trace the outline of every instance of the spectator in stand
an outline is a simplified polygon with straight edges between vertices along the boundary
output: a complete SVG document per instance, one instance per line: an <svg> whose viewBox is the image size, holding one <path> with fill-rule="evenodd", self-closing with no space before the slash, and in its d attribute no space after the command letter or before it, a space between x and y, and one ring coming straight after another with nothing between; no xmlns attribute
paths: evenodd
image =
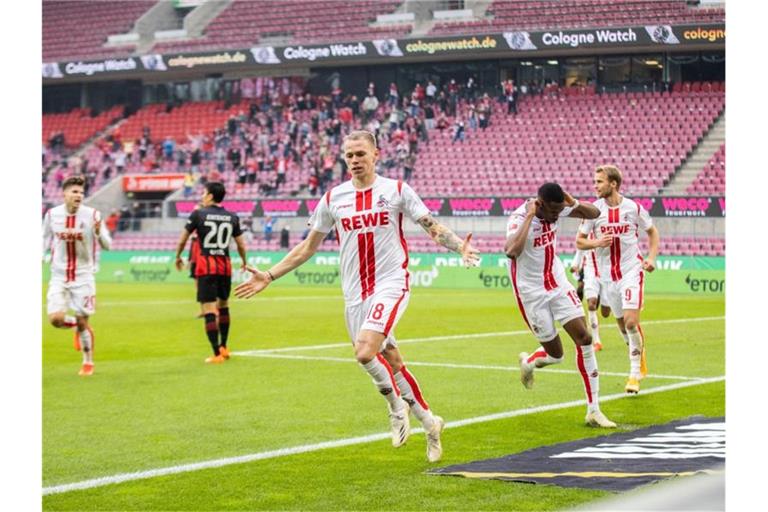
<svg viewBox="0 0 768 512"><path fill-rule="evenodd" d="M141 220L144 216L144 212L139 202L134 202L132 208L131 214L132 220L132 231L141 231Z"/></svg>
<svg viewBox="0 0 768 512"><path fill-rule="evenodd" d="M410 153L406 158L404 164L403 181L408 182L412 176L415 164L416 158L416 154Z"/></svg>
<svg viewBox="0 0 768 512"><path fill-rule="evenodd" d="M419 139L417 130L415 126L409 129L407 137L408 143L409 145L408 150L409 154L416 154L418 151L418 145Z"/></svg>
<svg viewBox="0 0 768 512"><path fill-rule="evenodd" d="M424 109L424 122L426 130L430 130L434 129L435 125L435 112L432 103L428 102Z"/></svg>
<svg viewBox="0 0 768 512"><path fill-rule="evenodd" d="M436 124L437 129L441 131L445 130L448 126L448 120L445 113L443 112L442 111L437 121L437 126Z"/></svg>
<svg viewBox="0 0 768 512"><path fill-rule="evenodd" d="M362 106L365 115L364 122L368 122L373 118L375 113L379 106L379 102L377 98L370 93L365 99Z"/></svg>
<svg viewBox="0 0 768 512"><path fill-rule="evenodd" d="M474 102L475 98L476 90L477 86L476 85L476 80L474 76L470 76L467 81L464 92L465 99L469 102Z"/></svg>
<svg viewBox="0 0 768 512"><path fill-rule="evenodd" d="M242 159L242 151L238 144L233 144L229 149L227 153L227 159L231 164L230 168L234 170L234 169L238 169L241 165Z"/></svg>
<svg viewBox="0 0 768 512"><path fill-rule="evenodd" d="M270 216L266 216L263 222L264 241L271 242L272 237L275 224L275 220Z"/></svg>
<svg viewBox="0 0 768 512"><path fill-rule="evenodd" d="M465 129L464 122L460 114L456 119L454 126L454 134L452 142L454 143L458 140L464 143L465 137Z"/></svg>
<svg viewBox="0 0 768 512"><path fill-rule="evenodd" d="M105 220L105 225L110 233L113 233L117 231L120 218L120 214L117 209L113 209L111 213Z"/></svg>
<svg viewBox="0 0 768 512"><path fill-rule="evenodd" d="M469 125L473 132L476 131L478 124L478 115L476 107L473 103L469 103L467 116Z"/></svg>
<svg viewBox="0 0 768 512"><path fill-rule="evenodd" d="M191 169L187 171L184 178L183 191L184 197L187 198L191 196L193 192L196 181L197 181Z"/></svg>
<svg viewBox="0 0 768 512"><path fill-rule="evenodd" d="M162 144L162 148L165 161L172 161L173 159L175 148L175 142L170 136L166 136L166 137Z"/></svg>
<svg viewBox="0 0 768 512"><path fill-rule="evenodd" d="M317 172L313 172L310 176L308 182L308 187L310 194L314 197L317 193L319 185L319 180Z"/></svg>
<svg viewBox="0 0 768 512"><path fill-rule="evenodd" d="M122 232L123 231L128 231L131 226L131 219L132 215L130 210L127 206L123 206L120 211L120 219L118 225L118 230Z"/></svg>
<svg viewBox="0 0 768 512"><path fill-rule="evenodd" d="M436 96L437 88L434 83L430 79L426 88L425 93L426 101L428 105L434 104Z"/></svg>
<svg viewBox="0 0 768 512"><path fill-rule="evenodd" d="M118 174L123 174L126 164L126 160L127 158L125 152L121 149L119 149L112 154L112 159L114 163L116 170Z"/></svg>
<svg viewBox="0 0 768 512"><path fill-rule="evenodd" d="M507 92L507 98L506 96L507 104L507 114L513 113L516 117L517 112L516 99L517 93L514 87Z"/></svg>
<svg viewBox="0 0 768 512"><path fill-rule="evenodd" d="M290 242L290 227L286 225L283 228L280 233L280 249L288 249L290 245L289 240Z"/></svg>
<svg viewBox="0 0 768 512"><path fill-rule="evenodd" d="M237 188L242 189L246 183L247 182L248 172L246 171L246 167L241 166L237 171L237 184L238 184ZM250 163L253 160L249 160Z"/></svg>
<svg viewBox="0 0 768 512"><path fill-rule="evenodd" d="M390 84L388 93L387 102L388 106L393 107L397 106L399 103L399 92L396 84L394 82Z"/></svg>

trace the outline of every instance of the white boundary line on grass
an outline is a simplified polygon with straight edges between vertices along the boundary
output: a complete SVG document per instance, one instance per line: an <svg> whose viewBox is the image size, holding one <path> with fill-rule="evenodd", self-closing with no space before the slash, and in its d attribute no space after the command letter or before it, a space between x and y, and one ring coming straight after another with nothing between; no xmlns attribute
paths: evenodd
<svg viewBox="0 0 768 512"><path fill-rule="evenodd" d="M358 364L354 358L315 356L307 356L287 354L261 353L246 352L244 353L234 352L231 354L247 357L271 358L282 359L320 361L351 363ZM417 366L462 369L515 371L520 367L510 366L467 364L443 363L428 362L408 361L407 366ZM655 378L671 380L691 381L703 379L702 377L648 374L647 378ZM537 372L569 374L579 374L578 370L573 370L546 368L537 368ZM600 371L600 376L626 377L628 373L610 372Z"/></svg>
<svg viewBox="0 0 768 512"><path fill-rule="evenodd" d="M529 330L518 330L516 331L502 331L494 332L450 335L415 338L397 340L398 344L456 340L520 335L531 334ZM277 348L240 351L232 353L238 355L255 355L282 352L312 350L321 350L329 348L350 347L352 342L346 342L330 343L314 345L281 347ZM701 317L674 319L660 320L642 322L642 325L669 324L705 321L724 320L726 316L718 316L714 317Z"/></svg>
<svg viewBox="0 0 768 512"><path fill-rule="evenodd" d="M204 461L135 472L112 475L65 484L43 487L42 492L43 496L90 489L109 485L225 466L275 458L328 449L368 443L386 439L392 435L387 432L285 448L232 457ZM504 412L464 419L446 423L446 428L456 428L468 425L584 405L583 399L566 402ZM716 382L725 381L725 375L688 382L677 383L643 390L643 394L651 394ZM621 393L601 397L602 402L626 398L627 394ZM418 434L424 431L420 428L414 428L411 433Z"/></svg>

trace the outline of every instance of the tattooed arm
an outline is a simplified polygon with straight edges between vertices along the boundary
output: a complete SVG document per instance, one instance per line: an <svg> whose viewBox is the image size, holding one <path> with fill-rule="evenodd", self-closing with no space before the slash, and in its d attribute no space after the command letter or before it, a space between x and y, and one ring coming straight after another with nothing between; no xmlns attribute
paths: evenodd
<svg viewBox="0 0 768 512"><path fill-rule="evenodd" d="M460 238L448 228L434 219L429 213L417 222L429 235L436 243L450 250L460 254L466 267L475 266L479 265L479 253L471 244L472 233L469 233L464 240Z"/></svg>

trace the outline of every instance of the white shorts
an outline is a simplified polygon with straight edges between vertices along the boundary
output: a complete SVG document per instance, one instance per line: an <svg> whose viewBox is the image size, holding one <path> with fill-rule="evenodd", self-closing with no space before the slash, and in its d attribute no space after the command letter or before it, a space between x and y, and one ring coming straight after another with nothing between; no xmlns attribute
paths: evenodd
<svg viewBox="0 0 768 512"><path fill-rule="evenodd" d="M47 295L47 311L48 315L59 312L66 312L71 309L79 316L92 316L95 312L95 298L96 288L94 279L80 279L73 281L67 282L62 278L57 278L53 277L49 283Z"/></svg>
<svg viewBox="0 0 768 512"><path fill-rule="evenodd" d="M523 294L518 296L518 304L524 319L539 342L547 342L553 340L557 335L556 321L563 325L576 318L584 316L582 305L575 290L571 285L567 283L548 293Z"/></svg>
<svg viewBox="0 0 768 512"><path fill-rule="evenodd" d="M618 319L623 317L623 311L629 309L643 310L644 280L644 272L640 267L635 270L625 273L619 281L607 283L605 287L605 301L601 303L610 307L614 316Z"/></svg>
<svg viewBox="0 0 768 512"><path fill-rule="evenodd" d="M584 279L584 283L583 294L585 298L590 299L597 299L600 295L602 287L600 280L596 277L585 273Z"/></svg>
<svg viewBox="0 0 768 512"><path fill-rule="evenodd" d="M380 350L388 346L397 347L393 331L406 309L410 298L410 291L404 291L399 288L390 288L392 289L379 290L359 304L345 307L345 320L350 338L353 343L357 340L358 333L362 330L369 330L385 334L385 339Z"/></svg>

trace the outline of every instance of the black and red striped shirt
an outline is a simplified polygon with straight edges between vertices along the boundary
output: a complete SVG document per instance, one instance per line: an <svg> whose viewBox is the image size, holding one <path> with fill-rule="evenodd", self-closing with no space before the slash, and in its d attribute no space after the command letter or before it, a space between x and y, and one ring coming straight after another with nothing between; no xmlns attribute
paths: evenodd
<svg viewBox="0 0 768 512"><path fill-rule="evenodd" d="M189 233L196 232L199 242L199 251L195 260L195 277L209 275L231 275L232 269L229 253L229 246L233 237L241 236L242 232L238 216L217 205L213 205L192 211L185 227Z"/></svg>

